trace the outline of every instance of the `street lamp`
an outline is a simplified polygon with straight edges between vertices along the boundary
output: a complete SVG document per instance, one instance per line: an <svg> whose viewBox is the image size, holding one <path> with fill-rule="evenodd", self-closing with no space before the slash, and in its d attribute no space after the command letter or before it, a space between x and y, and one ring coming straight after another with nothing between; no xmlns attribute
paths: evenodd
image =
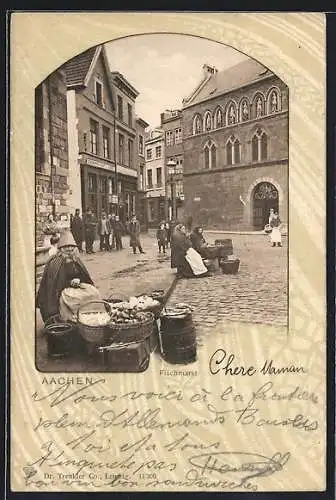
<svg viewBox="0 0 336 500"><path fill-rule="evenodd" d="M175 209L174 188L174 176L176 172L176 161L175 161L171 159L167 163L168 172L171 191L171 211L170 220L172 220L175 216Z"/></svg>

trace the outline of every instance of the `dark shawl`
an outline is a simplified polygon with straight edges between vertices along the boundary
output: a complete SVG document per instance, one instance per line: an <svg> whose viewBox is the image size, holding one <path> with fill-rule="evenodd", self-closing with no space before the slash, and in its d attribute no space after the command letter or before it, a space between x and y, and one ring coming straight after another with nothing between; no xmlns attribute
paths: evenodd
<svg viewBox="0 0 336 500"><path fill-rule="evenodd" d="M200 234L196 228L191 234L190 237L190 239L192 243L193 248L197 251L200 252L202 246L204 246L206 242L202 234Z"/></svg>
<svg viewBox="0 0 336 500"><path fill-rule="evenodd" d="M59 252L50 259L46 264L37 295L36 304L40 310L43 321L46 322L48 318L59 313L59 301L62 291L69 286L72 279L79 278L83 283L94 284L85 266L78 257L71 258L59 251Z"/></svg>
<svg viewBox="0 0 336 500"><path fill-rule="evenodd" d="M172 236L171 245L171 268L176 268L179 270L186 265L189 266L185 258L186 253L188 249L192 246L190 239L185 234L181 232L177 226L174 231Z"/></svg>

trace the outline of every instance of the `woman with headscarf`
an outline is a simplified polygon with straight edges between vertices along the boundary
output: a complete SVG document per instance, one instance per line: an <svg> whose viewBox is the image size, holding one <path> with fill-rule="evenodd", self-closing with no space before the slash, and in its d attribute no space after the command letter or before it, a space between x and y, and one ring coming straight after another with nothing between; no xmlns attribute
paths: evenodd
<svg viewBox="0 0 336 500"><path fill-rule="evenodd" d="M192 244L186 233L186 229L184 225L178 223L173 232L171 244L171 268L177 268L178 276L187 278L196 277L201 277L209 275L207 268L203 264L201 256L192 248Z"/></svg>
<svg viewBox="0 0 336 500"><path fill-rule="evenodd" d="M199 226L197 226L190 235L190 239L193 247L202 257L202 250L205 245L206 247L206 240L204 239L203 232L203 228Z"/></svg>
<svg viewBox="0 0 336 500"><path fill-rule="evenodd" d="M79 250L70 231L66 230L60 237L58 244L58 250L56 254L50 258L45 267L38 291L36 305L40 310L43 321L45 322L52 316L59 314L59 304L61 295L63 290L79 282L93 285L93 282L85 266L82 262L79 256Z"/></svg>
<svg viewBox="0 0 336 500"><path fill-rule="evenodd" d="M43 245L49 247L51 246L51 237L59 237L60 235L60 230L57 222L54 218L53 214L49 213L46 221L43 228L44 237L44 241Z"/></svg>

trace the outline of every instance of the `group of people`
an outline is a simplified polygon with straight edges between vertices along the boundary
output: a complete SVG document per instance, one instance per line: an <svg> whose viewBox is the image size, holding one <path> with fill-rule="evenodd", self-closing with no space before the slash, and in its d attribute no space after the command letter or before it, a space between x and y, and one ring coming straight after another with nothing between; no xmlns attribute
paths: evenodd
<svg viewBox="0 0 336 500"><path fill-rule="evenodd" d="M83 251L83 243L85 243L85 253L90 254L95 253L93 246L97 235L99 238L99 245L100 251L110 251L114 250L119 251L123 249L123 243L122 238L125 234L130 236L130 245L135 255L137 248L141 254L145 253L142 247L140 239L140 224L135 214L125 226L118 215L110 214L108 215L103 211L98 221L90 208L81 218L80 214L80 210L76 209L70 220L70 229L76 245L81 254ZM44 228L45 240L44 245L47 246L51 245L51 255L56 252L58 242L60 235L60 230L52 214L49 214Z"/></svg>
<svg viewBox="0 0 336 500"><path fill-rule="evenodd" d="M195 227L193 231L188 227L182 224L177 224L174 229L171 238L171 267L177 269L177 276L181 278L204 277L209 276L210 273L203 261L202 250L207 244L203 234L203 230L200 226Z"/></svg>

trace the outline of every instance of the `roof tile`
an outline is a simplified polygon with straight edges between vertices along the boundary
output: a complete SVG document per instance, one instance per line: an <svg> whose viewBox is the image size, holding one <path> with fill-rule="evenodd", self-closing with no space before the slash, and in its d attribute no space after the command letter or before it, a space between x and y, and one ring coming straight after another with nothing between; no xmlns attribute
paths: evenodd
<svg viewBox="0 0 336 500"><path fill-rule="evenodd" d="M62 68L65 72L66 76L66 85L69 87L79 86L84 85L85 79L90 67L91 63L96 51L96 47L93 47L73 58L65 64Z"/></svg>

